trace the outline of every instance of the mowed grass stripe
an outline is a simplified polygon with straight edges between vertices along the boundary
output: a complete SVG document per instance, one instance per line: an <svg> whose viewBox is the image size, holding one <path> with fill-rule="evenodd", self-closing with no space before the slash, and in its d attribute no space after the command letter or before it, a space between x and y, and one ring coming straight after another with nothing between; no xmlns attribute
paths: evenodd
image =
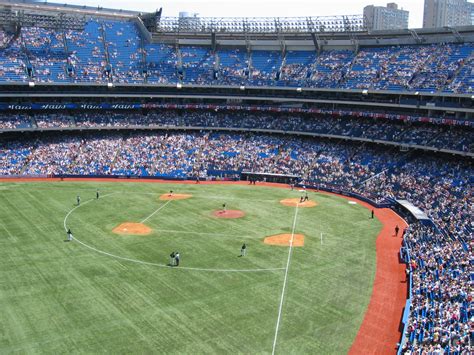
<svg viewBox="0 0 474 355"><path fill-rule="evenodd" d="M71 217L72 231L96 246L149 260L166 262L171 250L179 249L183 256L183 265L211 267L258 267L282 265L288 249L263 245L263 236L287 231L291 225L293 209L279 205L280 198L299 197L300 193L286 190L245 186L211 186L109 183L2 184L15 187L0 191L1 223L11 236L1 228L0 269L0 353L20 352L25 353L154 353L158 352L179 353L268 353L271 349L282 271L261 273L205 273L170 270L129 263L97 254L74 243L65 243L62 221L75 202L76 195L80 194L83 201L95 197L96 185L102 193L121 192L80 207ZM278 345L279 353L339 353L347 351L356 333L369 300L375 267L375 237L380 227L377 221L368 220L368 211L360 206L348 205L346 200L333 196L310 194L320 205L311 209L301 209L296 232L306 234L306 247L294 249ZM114 235L110 229L128 219L140 221L164 203L157 198L171 189L178 193L192 193L194 198L171 203L146 222L158 231L144 237ZM241 220L217 220L208 215L225 201L229 208L243 209L248 214ZM158 232L159 229L178 229L190 232L196 230L213 236ZM249 243L249 257L237 257L244 235ZM321 229L329 234L323 245L318 242Z"/></svg>

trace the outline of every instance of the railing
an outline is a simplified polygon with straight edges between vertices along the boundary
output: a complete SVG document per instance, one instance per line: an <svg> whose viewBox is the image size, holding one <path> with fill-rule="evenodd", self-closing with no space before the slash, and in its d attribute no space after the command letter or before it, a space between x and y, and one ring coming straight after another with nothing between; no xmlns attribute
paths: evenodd
<svg viewBox="0 0 474 355"><path fill-rule="evenodd" d="M401 321L403 325L402 335L397 352L397 355L402 355L403 348L406 342L406 335L411 308L412 288L412 273L410 253L410 249L404 246L400 250L400 255L402 259L407 265L409 272L407 275L408 289L408 297L405 306ZM403 242L405 245L405 235Z"/></svg>

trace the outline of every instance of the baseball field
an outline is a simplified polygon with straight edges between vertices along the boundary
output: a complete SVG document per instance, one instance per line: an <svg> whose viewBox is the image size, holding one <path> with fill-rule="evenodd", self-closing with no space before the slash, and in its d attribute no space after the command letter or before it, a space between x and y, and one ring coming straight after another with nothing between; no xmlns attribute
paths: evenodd
<svg viewBox="0 0 474 355"><path fill-rule="evenodd" d="M72 182L0 182L0 353L249 353L297 353L340 354L348 351L356 336L370 301L376 266L375 239L383 226L378 220L370 218L370 211L339 196L308 192L309 202L297 204L305 192L268 186L232 185ZM172 251L180 253L180 266L169 266ZM73 240L67 241L66 229L71 229ZM241 246L246 243L246 256L241 256Z"/></svg>

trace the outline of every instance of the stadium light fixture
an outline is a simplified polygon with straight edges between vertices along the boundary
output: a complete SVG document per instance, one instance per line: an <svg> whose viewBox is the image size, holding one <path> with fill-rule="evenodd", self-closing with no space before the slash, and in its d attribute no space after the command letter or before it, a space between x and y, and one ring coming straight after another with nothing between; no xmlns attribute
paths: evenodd
<svg viewBox="0 0 474 355"><path fill-rule="evenodd" d="M35 82L34 81L30 81L28 84L28 86L32 88L35 87Z"/></svg>

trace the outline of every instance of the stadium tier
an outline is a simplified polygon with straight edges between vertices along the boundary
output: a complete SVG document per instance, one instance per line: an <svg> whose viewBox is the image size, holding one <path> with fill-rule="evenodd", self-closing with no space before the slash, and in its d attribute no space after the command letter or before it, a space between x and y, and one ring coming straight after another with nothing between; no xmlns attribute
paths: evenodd
<svg viewBox="0 0 474 355"><path fill-rule="evenodd" d="M92 16L85 7L83 28L2 24L0 38L0 178L93 177L195 180L239 180L247 173L298 177L291 184L358 197L376 207L396 209L404 199L426 214L427 222L405 215L409 225L404 231L399 257L407 266L408 299L401 325L403 332L398 348L398 354L469 354L473 340L472 279L474 148L474 28L421 33L403 32L372 34L367 32L329 33L322 26L319 33L292 33L252 34L256 39L223 29L207 33L203 21L202 32L182 33L167 19L160 27L171 26L169 32L148 32L137 13L110 14Z"/></svg>
<svg viewBox="0 0 474 355"><path fill-rule="evenodd" d="M367 142L374 141L383 143L448 151L455 153L474 153L474 143L471 129L463 126L451 126L419 122L410 122L377 118L353 117L342 115L338 117L327 114L315 114L307 115L299 114L277 113L270 114L266 113L258 114L241 112L206 110L169 110L155 110L146 114L127 112L120 113L113 111L104 114L95 112L70 114L58 113L40 113L6 114L0 115L0 130L15 132L19 130L36 131L46 129L83 129L118 128L122 129L133 128L150 128L181 127L233 129L248 129L287 132L300 132L331 137L337 137L345 139L361 139Z"/></svg>
<svg viewBox="0 0 474 355"><path fill-rule="evenodd" d="M58 31L33 27L23 27L18 34L2 33L3 45L0 51L0 82L25 82L29 81L64 83L95 82L169 84L184 83L204 85L236 85L297 87L343 89L366 89L400 91L474 93L474 77L472 66L473 43L443 43L428 45L407 45L360 48L358 52L345 49L323 50L319 52L304 50L271 50L221 47L214 50L208 46L174 45L159 43L146 43L135 22L101 19L88 19L83 31L73 30Z"/></svg>

